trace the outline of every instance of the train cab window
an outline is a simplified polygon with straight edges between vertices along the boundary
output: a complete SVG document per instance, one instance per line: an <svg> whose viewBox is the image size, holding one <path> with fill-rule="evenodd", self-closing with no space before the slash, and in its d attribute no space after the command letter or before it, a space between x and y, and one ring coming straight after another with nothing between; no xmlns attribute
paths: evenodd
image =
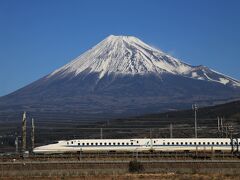
<svg viewBox="0 0 240 180"><path fill-rule="evenodd" d="M80 143L78 143L78 146L80 146Z"/></svg>

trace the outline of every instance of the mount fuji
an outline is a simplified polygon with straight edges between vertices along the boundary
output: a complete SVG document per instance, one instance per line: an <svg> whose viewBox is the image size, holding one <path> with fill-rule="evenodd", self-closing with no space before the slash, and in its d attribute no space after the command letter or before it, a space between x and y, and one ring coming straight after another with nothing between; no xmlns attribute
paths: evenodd
<svg viewBox="0 0 240 180"><path fill-rule="evenodd" d="M138 115L148 113L153 113L176 109L190 108L192 103L197 103L202 106L212 105L240 98L240 82L237 80L204 66L193 66L183 62L155 48L148 45L137 38L132 36L115 36L111 35L92 48L69 63L46 76L10 94L0 98L0 113L7 113L26 110L31 112L46 113L52 112L57 113L78 113L79 119L105 117L119 117L131 115Z"/></svg>

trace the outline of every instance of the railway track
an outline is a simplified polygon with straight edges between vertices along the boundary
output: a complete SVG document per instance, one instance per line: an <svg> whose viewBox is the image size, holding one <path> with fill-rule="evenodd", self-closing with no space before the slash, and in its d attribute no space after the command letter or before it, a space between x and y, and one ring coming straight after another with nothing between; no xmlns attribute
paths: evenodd
<svg viewBox="0 0 240 180"><path fill-rule="evenodd" d="M26 161L8 162L0 162L0 165L18 165L37 164L127 164L131 161L129 160L125 160L119 161L121 160L87 160L80 160L76 161L77 160L73 161ZM143 163L194 163L213 164L217 163L217 164L221 163L222 164L227 163L236 164L240 164L240 160L138 160L138 162Z"/></svg>

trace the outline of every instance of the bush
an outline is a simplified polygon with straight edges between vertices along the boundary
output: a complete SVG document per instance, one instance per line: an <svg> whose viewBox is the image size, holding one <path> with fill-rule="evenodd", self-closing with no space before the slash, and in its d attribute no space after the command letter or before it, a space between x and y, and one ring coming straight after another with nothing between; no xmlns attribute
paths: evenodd
<svg viewBox="0 0 240 180"><path fill-rule="evenodd" d="M129 164L129 172L133 173L134 172L142 172L144 170L143 165L139 162L135 160L134 161L130 161Z"/></svg>

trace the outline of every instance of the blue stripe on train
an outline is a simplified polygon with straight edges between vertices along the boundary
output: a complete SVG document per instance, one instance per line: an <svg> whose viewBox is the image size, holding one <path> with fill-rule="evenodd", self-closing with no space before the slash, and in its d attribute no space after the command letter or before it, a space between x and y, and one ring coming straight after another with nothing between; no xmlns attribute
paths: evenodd
<svg viewBox="0 0 240 180"><path fill-rule="evenodd" d="M148 146L144 145L67 145L64 147L141 147L139 146L151 147L151 145L146 145ZM232 147L232 145L152 145L152 147L171 147L169 146L178 147L188 147L186 146L193 147L218 147L216 146L223 147ZM234 146L236 146L235 144Z"/></svg>

